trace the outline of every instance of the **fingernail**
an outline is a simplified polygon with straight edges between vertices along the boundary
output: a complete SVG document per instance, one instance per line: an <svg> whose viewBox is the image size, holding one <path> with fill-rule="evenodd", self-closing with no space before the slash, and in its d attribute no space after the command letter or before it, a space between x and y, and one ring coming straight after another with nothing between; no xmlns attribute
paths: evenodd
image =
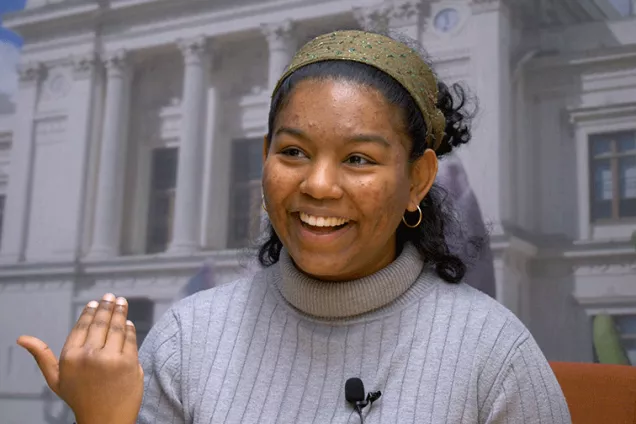
<svg viewBox="0 0 636 424"><path fill-rule="evenodd" d="M115 297L114 294L110 293L108 293L104 295L102 299L105 301L109 302L113 302L115 301Z"/></svg>
<svg viewBox="0 0 636 424"><path fill-rule="evenodd" d="M128 320L126 321L126 325L133 326L134 328L134 325L132 321Z"/></svg>
<svg viewBox="0 0 636 424"><path fill-rule="evenodd" d="M87 304L88 309L89 308L97 308L99 304L97 301L93 300L91 301Z"/></svg>
<svg viewBox="0 0 636 424"><path fill-rule="evenodd" d="M125 298L121 297L119 297L118 299L117 297L116 304L122 306L123 306L127 304L127 300Z"/></svg>

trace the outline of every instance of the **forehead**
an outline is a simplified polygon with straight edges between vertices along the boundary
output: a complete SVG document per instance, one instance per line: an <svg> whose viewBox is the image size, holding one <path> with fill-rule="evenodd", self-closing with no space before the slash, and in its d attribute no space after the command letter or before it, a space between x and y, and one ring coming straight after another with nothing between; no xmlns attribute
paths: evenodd
<svg viewBox="0 0 636 424"><path fill-rule="evenodd" d="M324 79L308 79L297 84L277 116L276 126L295 126L305 130L328 131L346 133L363 131L380 133L386 136L393 135L392 139L404 134L402 115L397 106L390 104L380 91L372 87L358 83L344 80Z"/></svg>

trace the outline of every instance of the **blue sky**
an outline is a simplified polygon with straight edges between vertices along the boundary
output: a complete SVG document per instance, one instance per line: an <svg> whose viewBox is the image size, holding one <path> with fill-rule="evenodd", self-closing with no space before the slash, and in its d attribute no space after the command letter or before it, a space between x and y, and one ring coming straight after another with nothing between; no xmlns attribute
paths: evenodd
<svg viewBox="0 0 636 424"><path fill-rule="evenodd" d="M26 0L0 0L0 16L8 12L20 10L24 7ZM16 34L0 26L0 41L8 42L17 46L21 46L21 41L20 37Z"/></svg>
<svg viewBox="0 0 636 424"><path fill-rule="evenodd" d="M24 7L26 0L0 0L0 93L7 94L12 98L15 94L17 90L17 76L16 69L19 59L19 50L22 44L22 40L17 34L2 27L1 22L2 15L8 12L20 10Z"/></svg>

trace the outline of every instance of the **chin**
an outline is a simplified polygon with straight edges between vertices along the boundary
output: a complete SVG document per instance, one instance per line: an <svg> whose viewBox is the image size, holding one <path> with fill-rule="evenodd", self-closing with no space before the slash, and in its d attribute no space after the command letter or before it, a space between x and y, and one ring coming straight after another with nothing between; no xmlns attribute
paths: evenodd
<svg viewBox="0 0 636 424"><path fill-rule="evenodd" d="M334 255L322 255L308 252L292 256L297 267L304 273L312 277L320 280L333 281L349 280L348 276L353 275L352 270L349 265L351 261L343 258L342 255L332 254Z"/></svg>

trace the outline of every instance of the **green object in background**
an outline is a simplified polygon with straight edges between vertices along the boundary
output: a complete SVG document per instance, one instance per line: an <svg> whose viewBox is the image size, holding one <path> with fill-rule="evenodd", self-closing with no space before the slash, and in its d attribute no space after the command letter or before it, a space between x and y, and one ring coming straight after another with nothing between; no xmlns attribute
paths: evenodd
<svg viewBox="0 0 636 424"><path fill-rule="evenodd" d="M593 341L596 353L600 363L605 364L631 365L624 348L621 343L620 336L613 319L610 315L604 314L595 316L593 323Z"/></svg>

